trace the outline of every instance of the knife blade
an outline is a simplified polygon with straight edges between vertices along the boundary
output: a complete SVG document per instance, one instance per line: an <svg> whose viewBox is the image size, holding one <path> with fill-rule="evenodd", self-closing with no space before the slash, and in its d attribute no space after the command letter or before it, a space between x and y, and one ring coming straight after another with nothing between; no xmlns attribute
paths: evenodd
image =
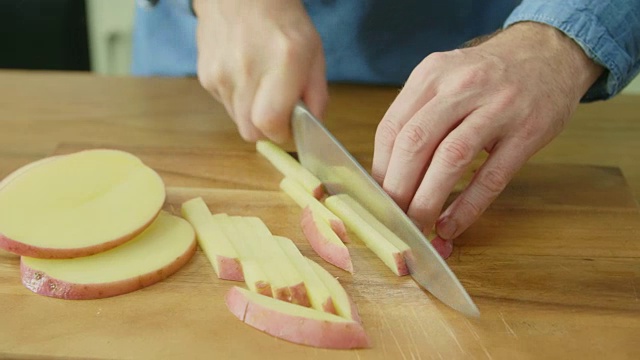
<svg viewBox="0 0 640 360"><path fill-rule="evenodd" d="M320 121L313 116L303 103L299 101L292 114L292 129L299 159L302 165L321 180L330 194L335 195L344 193L350 195L407 244L411 250L410 255L406 259L410 274L416 282L445 304L469 316L479 316L479 310L456 276L418 228L369 174Z"/></svg>

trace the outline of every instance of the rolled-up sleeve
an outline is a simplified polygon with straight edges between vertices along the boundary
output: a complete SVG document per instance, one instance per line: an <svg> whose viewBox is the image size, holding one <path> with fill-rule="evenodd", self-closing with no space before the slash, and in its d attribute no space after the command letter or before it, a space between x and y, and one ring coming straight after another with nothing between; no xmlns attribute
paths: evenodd
<svg viewBox="0 0 640 360"><path fill-rule="evenodd" d="M511 14L505 22L505 28L517 22L530 21L548 24L558 29L571 38L584 50L588 57L603 66L606 70L602 77L588 90L582 100L586 102L610 98L618 93L633 79L640 69L640 0L566 0L562 1L544 0L524 0Z"/></svg>

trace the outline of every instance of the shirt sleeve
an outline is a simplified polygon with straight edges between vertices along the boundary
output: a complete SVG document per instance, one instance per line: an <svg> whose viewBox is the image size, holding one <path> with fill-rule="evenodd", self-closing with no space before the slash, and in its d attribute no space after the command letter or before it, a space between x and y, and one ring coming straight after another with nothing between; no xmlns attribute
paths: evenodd
<svg viewBox="0 0 640 360"><path fill-rule="evenodd" d="M584 102L607 99L617 94L633 79L640 69L640 0L524 0L514 10L504 23L505 28L515 23L525 21L544 23L556 28L574 40L585 52L587 56L606 69L605 73L588 91L583 98Z"/></svg>

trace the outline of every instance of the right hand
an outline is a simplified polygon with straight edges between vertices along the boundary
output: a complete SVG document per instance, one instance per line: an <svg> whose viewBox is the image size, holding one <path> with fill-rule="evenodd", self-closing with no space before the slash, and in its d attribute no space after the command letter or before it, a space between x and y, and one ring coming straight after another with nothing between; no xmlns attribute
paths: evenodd
<svg viewBox="0 0 640 360"><path fill-rule="evenodd" d="M193 5L198 18L197 36L198 56L198 78L203 87L215 98L222 103L236 124L240 134L246 141L254 141L266 137L276 142L282 142L290 138L290 118L296 102L302 99L313 114L321 118L325 109L328 96L324 57L321 40L304 7L300 0L196 0Z"/></svg>

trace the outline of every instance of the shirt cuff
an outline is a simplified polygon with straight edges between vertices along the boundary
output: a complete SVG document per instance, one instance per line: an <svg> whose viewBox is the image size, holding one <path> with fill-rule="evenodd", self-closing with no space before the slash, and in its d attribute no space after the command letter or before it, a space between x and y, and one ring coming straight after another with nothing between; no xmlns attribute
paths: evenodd
<svg viewBox="0 0 640 360"><path fill-rule="evenodd" d="M530 1L524 0L511 14L504 23L505 28L517 22L528 21L543 23L558 29L578 44L589 58L606 68L602 76L595 82L583 97L581 101L586 102L607 99L621 91L633 78L634 61L624 48L619 44L606 26L605 21L615 21L615 19L607 19L603 17L609 14L595 13L586 6L573 6L572 2L558 1Z"/></svg>

